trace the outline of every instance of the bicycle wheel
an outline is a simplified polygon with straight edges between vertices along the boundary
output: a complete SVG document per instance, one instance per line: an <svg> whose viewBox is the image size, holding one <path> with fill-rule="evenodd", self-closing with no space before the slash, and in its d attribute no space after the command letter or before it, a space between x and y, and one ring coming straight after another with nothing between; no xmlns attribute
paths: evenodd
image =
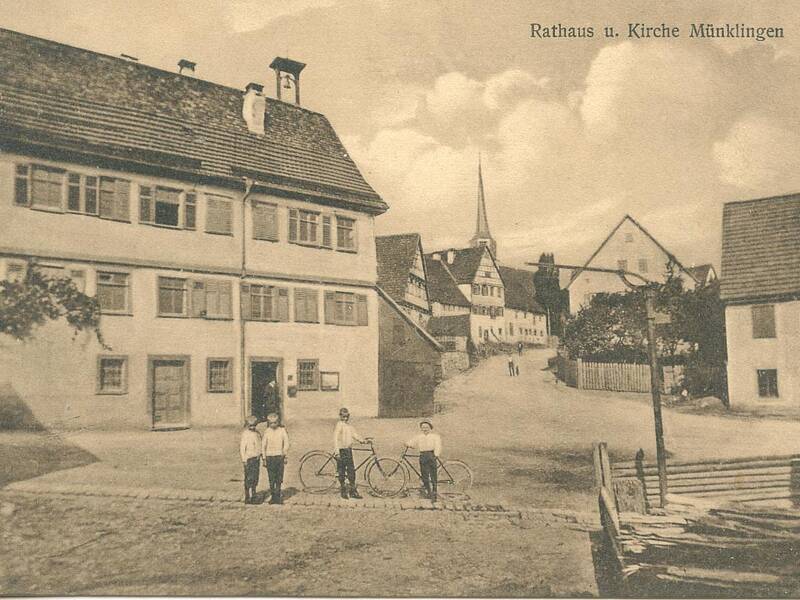
<svg viewBox="0 0 800 600"><path fill-rule="evenodd" d="M316 494L322 494L336 486L337 482L337 462L332 454L322 451L313 451L306 454L301 460L299 468L299 478L304 490L309 493Z"/></svg>
<svg viewBox="0 0 800 600"><path fill-rule="evenodd" d="M448 460L443 462L441 466L438 470L438 488L440 493L449 494L465 494L472 487L473 481L473 475L469 466L461 460Z"/></svg>
<svg viewBox="0 0 800 600"><path fill-rule="evenodd" d="M401 463L394 459L388 458L376 458L369 466L366 472L367 482L374 493L380 497L392 497L401 493L405 488L407 484L408 475Z"/></svg>

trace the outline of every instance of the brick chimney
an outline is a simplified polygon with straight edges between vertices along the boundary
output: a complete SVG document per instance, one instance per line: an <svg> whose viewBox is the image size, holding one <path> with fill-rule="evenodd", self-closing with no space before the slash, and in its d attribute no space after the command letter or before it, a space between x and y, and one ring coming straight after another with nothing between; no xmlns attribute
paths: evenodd
<svg viewBox="0 0 800 600"><path fill-rule="evenodd" d="M260 135L265 135L264 125L266 106L266 99L263 93L263 86L252 82L247 84L244 95L242 109L242 115L250 132Z"/></svg>
<svg viewBox="0 0 800 600"><path fill-rule="evenodd" d="M188 60L189 59L181 59L178 63L179 74L194 75L196 68L196 63Z"/></svg>

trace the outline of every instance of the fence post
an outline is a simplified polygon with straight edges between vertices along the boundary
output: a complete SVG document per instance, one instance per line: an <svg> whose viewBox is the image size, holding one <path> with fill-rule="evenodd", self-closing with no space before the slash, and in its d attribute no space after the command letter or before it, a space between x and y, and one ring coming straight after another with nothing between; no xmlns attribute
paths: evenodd
<svg viewBox="0 0 800 600"><path fill-rule="evenodd" d="M577 381L576 382L576 389L583 389L583 362L581 358L578 358L576 362L576 372L577 370L576 377Z"/></svg>

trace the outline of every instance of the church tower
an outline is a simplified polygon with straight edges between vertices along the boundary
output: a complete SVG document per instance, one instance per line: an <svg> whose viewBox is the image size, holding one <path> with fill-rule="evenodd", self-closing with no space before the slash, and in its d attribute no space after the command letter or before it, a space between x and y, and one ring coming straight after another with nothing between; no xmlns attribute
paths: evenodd
<svg viewBox="0 0 800 600"><path fill-rule="evenodd" d="M497 246L495 241L490 234L486 210L485 199L482 176L481 161L479 155L478 174L478 192L477 215L476 231L470 243L472 247L484 246L489 248L494 258L497 258Z"/></svg>

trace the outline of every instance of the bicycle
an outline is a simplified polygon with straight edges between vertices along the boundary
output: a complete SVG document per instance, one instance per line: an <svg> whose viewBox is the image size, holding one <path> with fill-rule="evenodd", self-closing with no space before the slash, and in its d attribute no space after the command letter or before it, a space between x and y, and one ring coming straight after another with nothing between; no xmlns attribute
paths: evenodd
<svg viewBox="0 0 800 600"><path fill-rule="evenodd" d="M379 459L386 462L380 465L379 470L373 474L374 464L369 466L366 472L366 477L368 481L375 476L376 482L380 481L385 493L384 497L396 496L406 492L412 471L421 482L422 476L418 468L418 464L408 459L419 458L419 454L410 454L407 446L403 451L399 460L389 459ZM437 456L437 484L439 496L465 495L472 486L474 479L471 468L463 461L455 459L451 459L443 461ZM396 470L390 470L390 460L398 465Z"/></svg>
<svg viewBox="0 0 800 600"><path fill-rule="evenodd" d="M338 460L332 453L322 450L312 450L302 456L299 465L299 478L304 490L312 494L323 494L335 488L338 483ZM386 497L395 493L393 488L386 489L385 485L393 479L384 475L388 473L396 473L401 467L397 460L390 458L380 458L375 451L373 438L366 438L364 446L369 447L353 447L354 452L369 452L368 456L355 467L355 473L364 468L364 479L374 494L381 497ZM375 470L372 480L367 475L367 471Z"/></svg>

